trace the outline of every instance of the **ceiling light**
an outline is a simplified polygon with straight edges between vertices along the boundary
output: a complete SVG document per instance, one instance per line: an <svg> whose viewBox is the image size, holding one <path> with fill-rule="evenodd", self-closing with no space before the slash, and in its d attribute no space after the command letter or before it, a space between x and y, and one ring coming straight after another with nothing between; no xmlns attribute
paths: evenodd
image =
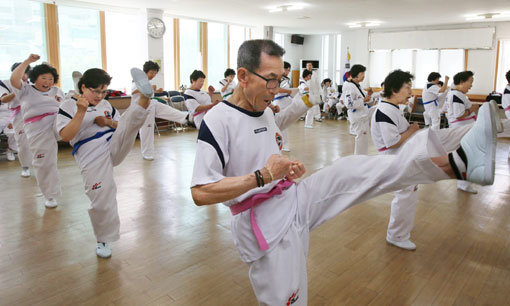
<svg viewBox="0 0 510 306"><path fill-rule="evenodd" d="M287 4L276 6L266 8L268 9L269 13L275 13L291 11L300 10L304 9L304 8L309 5L305 3L289 3Z"/></svg>
<svg viewBox="0 0 510 306"><path fill-rule="evenodd" d="M377 21L368 21L364 22L355 22L349 23L346 25L350 28L358 28L373 27L380 26L381 22Z"/></svg>
<svg viewBox="0 0 510 306"><path fill-rule="evenodd" d="M500 13L491 13L475 14L467 15L466 14L465 19L469 21L474 20L483 20L501 18L506 18L510 17L510 13L508 12L504 12Z"/></svg>

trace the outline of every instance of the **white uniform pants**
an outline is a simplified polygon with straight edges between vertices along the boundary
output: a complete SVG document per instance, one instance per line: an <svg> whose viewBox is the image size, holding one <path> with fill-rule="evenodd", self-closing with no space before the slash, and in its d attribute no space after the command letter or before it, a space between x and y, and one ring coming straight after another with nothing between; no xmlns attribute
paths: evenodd
<svg viewBox="0 0 510 306"><path fill-rule="evenodd" d="M450 124L450 128L453 129L466 129L466 128L467 126L469 130L474 124L475 121L473 120L468 120L466 121L461 121L453 123ZM457 184L459 189L463 189L464 190L469 188L473 186L472 185L470 182L463 180L458 180Z"/></svg>
<svg viewBox="0 0 510 306"><path fill-rule="evenodd" d="M440 109L434 105L433 106L426 108L425 112L423 113L424 117L425 125L427 125L431 127L431 128L438 129L440 128L440 124L441 116Z"/></svg>
<svg viewBox="0 0 510 306"><path fill-rule="evenodd" d="M15 133L14 136L17 146L18 157L21 167L32 167L32 155L30 151L28 140L24 131L24 122L22 117L22 113L20 111L13 119L13 125Z"/></svg>
<svg viewBox="0 0 510 306"><path fill-rule="evenodd" d="M368 149L369 137L368 133L370 128L369 121L370 123L369 117L362 117L351 120L350 121L352 132L355 136L355 144L354 155L364 155L368 154Z"/></svg>
<svg viewBox="0 0 510 306"><path fill-rule="evenodd" d="M416 212L416 208L418 201L417 186L410 186L394 193L394 198L391 204L391 208L390 219L387 232L387 238L393 241L401 242L410 239L410 233L413 227Z"/></svg>
<svg viewBox="0 0 510 306"><path fill-rule="evenodd" d="M320 119L320 109L319 105L315 105L309 109L306 114L305 121L305 126L313 126L314 118L316 119Z"/></svg>
<svg viewBox="0 0 510 306"><path fill-rule="evenodd" d="M142 125L146 119L148 112L137 104L132 104L121 117L116 130L113 134L109 144L110 151L97 158L95 162L80 171L83 178L86 193L91 202L88 211L96 238L98 242L112 242L117 240L121 237L119 233L120 225L117 201L116 199L117 191L113 175L113 167L119 165L127 155L135 142L138 130Z"/></svg>
<svg viewBox="0 0 510 306"><path fill-rule="evenodd" d="M60 183L57 166L57 158L58 148L56 130L52 127L38 134L28 137L29 147L32 154L32 163L37 181L42 193L46 199L54 199L61 195Z"/></svg>
<svg viewBox="0 0 510 306"><path fill-rule="evenodd" d="M250 280L260 305L286 305L292 298L297 300L292 305L307 305L307 282L306 263L309 241L309 231L336 216L346 209L380 195L419 184L425 184L450 178L429 159L433 157L444 156L447 152L456 148L468 129L446 129L438 130L426 129L419 132L405 143L397 155L358 156L354 155L339 159L331 165L320 170L287 190L279 197L279 201L292 201L298 207L294 220L283 239L276 246L270 245L270 251L260 258L250 263Z"/></svg>
<svg viewBox="0 0 510 306"><path fill-rule="evenodd" d="M161 103L156 100L151 100L149 106L147 110L149 114L146 120L143 125L139 130L141 147L141 152L143 156L153 156L155 152L154 147L154 138L155 118L158 118L183 124L186 123L187 112L183 112L176 109L168 105Z"/></svg>
<svg viewBox="0 0 510 306"><path fill-rule="evenodd" d="M15 133L13 129L10 129L7 127L3 129L3 133L7 136L8 148L13 151L17 151L17 147L15 139Z"/></svg>

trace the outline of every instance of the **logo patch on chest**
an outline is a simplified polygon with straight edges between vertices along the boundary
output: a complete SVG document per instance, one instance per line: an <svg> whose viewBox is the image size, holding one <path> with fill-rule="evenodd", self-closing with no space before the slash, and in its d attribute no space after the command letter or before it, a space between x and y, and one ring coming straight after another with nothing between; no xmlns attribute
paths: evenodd
<svg viewBox="0 0 510 306"><path fill-rule="evenodd" d="M111 119L111 113L109 111L105 110L104 113L105 117L109 119Z"/></svg>
<svg viewBox="0 0 510 306"><path fill-rule="evenodd" d="M279 148L279 150L282 150L283 146L283 137L278 133L275 134L275 139L277 144Z"/></svg>
<svg viewBox="0 0 510 306"><path fill-rule="evenodd" d="M55 100L60 103L62 100L62 98L58 96L55 96Z"/></svg>
<svg viewBox="0 0 510 306"><path fill-rule="evenodd" d="M256 129L255 128L254 133L257 134L262 132L266 132L267 131L267 127L264 127Z"/></svg>

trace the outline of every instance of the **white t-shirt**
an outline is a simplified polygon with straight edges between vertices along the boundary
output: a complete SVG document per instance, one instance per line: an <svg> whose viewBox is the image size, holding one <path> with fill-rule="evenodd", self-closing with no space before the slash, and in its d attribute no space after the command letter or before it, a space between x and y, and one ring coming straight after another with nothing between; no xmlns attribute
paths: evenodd
<svg viewBox="0 0 510 306"><path fill-rule="evenodd" d="M246 175L264 167L272 154L279 154L283 144L283 139L280 128L284 129L290 124L298 119L308 109L299 97L294 99L292 105L276 115L268 108L261 112L250 112L240 108L226 101L221 102L205 115L198 137L196 154L191 186L204 185L217 182L227 177L233 177ZM255 208L257 222L270 247L280 241L295 215L296 203L288 203L280 201L276 206L269 200L262 203ZM238 248L242 259L247 262L255 260L263 255L259 248L250 224L250 212L246 211L233 217L231 226L234 242ZM231 206L244 200L253 195L270 191L278 183L275 181L262 187L253 189L223 204L227 206Z"/></svg>
<svg viewBox="0 0 510 306"><path fill-rule="evenodd" d="M309 81L303 80L305 79L300 79L298 89L300 94L303 95L308 94L309 90Z"/></svg>
<svg viewBox="0 0 510 306"><path fill-rule="evenodd" d="M61 89L55 86L51 87L48 92L42 92L38 90L32 85L28 83L22 83L22 86L20 90L13 87L15 93L21 101L23 115L23 119L26 120L41 115L54 113L53 115L49 115L36 122L29 123L25 123L25 132L29 138L30 137L54 128L55 120L60 104L64 98L64 94Z"/></svg>
<svg viewBox="0 0 510 306"><path fill-rule="evenodd" d="M202 105L207 105L211 104L211 98L207 92L200 90L187 89L183 95L185 99L185 104L189 112L192 116L197 129L200 129L201 123L204 117L205 112L196 113L196 108Z"/></svg>
<svg viewBox="0 0 510 306"><path fill-rule="evenodd" d="M292 96L286 93L279 93L275 95L273 102L273 103L279 106L281 111L287 107L292 103ZM282 76L282 81L280 84L280 88L285 89L290 89L290 80L287 76Z"/></svg>
<svg viewBox="0 0 510 306"><path fill-rule="evenodd" d="M504 92L502 98L502 107L504 108L507 113L510 112L510 84L507 84L507 85L504 90Z"/></svg>
<svg viewBox="0 0 510 306"><path fill-rule="evenodd" d="M431 109L439 107L439 103L438 99L440 94L440 89L441 89L439 85L434 83L428 82L425 86L422 92L422 99L425 110L431 110ZM436 105L437 102L437 107Z"/></svg>
<svg viewBox="0 0 510 306"><path fill-rule="evenodd" d="M369 116L368 105L364 101L365 97L367 96L367 92L363 90L360 86L352 81L346 81L343 85L342 90L342 94L341 99L344 103L348 110L348 116L353 119Z"/></svg>
<svg viewBox="0 0 510 306"><path fill-rule="evenodd" d="M78 133L70 142L73 147L74 156L81 170L90 165L101 155L109 152L109 141L114 131L112 128L107 126L101 127L94 122L95 118L101 116L105 116L117 122L120 117L119 113L107 100L103 100L94 106L92 105L89 106L81 124ZM58 134L72 119L77 111L76 98L70 97L63 102L59 109L56 121L56 127ZM88 138L92 140L77 146L77 143Z"/></svg>
<svg viewBox="0 0 510 306"><path fill-rule="evenodd" d="M461 122L468 123L472 123L475 119L463 120L459 121L458 117L463 115L467 109L471 108L472 104L468 98L463 92L453 89L448 94L446 102L448 106L447 117L449 124ZM476 114L470 113L466 118L472 117Z"/></svg>
<svg viewBox="0 0 510 306"><path fill-rule="evenodd" d="M382 100L377 106L377 108L371 118L371 133L373 142L376 148L381 152L385 152L385 154L392 154L399 149L398 148L390 149L389 148L399 142L401 138L401 134L408 130L409 124L399 106Z"/></svg>
<svg viewBox="0 0 510 306"><path fill-rule="evenodd" d="M222 97L223 100L225 100L229 98L233 93L234 90L237 85L233 79L228 86L225 91L222 90L223 88L227 83L228 82L226 78L219 82L220 86L220 93Z"/></svg>

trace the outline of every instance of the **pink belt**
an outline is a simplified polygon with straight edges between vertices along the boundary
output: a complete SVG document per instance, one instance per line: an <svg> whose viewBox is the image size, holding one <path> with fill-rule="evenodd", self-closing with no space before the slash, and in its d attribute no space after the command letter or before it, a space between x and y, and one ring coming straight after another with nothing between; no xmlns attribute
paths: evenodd
<svg viewBox="0 0 510 306"><path fill-rule="evenodd" d="M509 106L504 109L506 111L510 111L510 106Z"/></svg>
<svg viewBox="0 0 510 306"><path fill-rule="evenodd" d="M196 113L192 116L194 117L206 112L203 111L201 112Z"/></svg>
<svg viewBox="0 0 510 306"><path fill-rule="evenodd" d="M10 117L9 120L12 120L19 112L20 114L21 108L21 106L16 106L18 107L12 108L9 109L13 112Z"/></svg>
<svg viewBox="0 0 510 306"><path fill-rule="evenodd" d="M250 219L252 230L257 240L260 250L263 251L267 250L269 247L266 240L257 224L255 216L254 207L260 204L266 200L271 198L276 195L280 194L294 184L294 181L290 180L280 180L269 192L265 193L256 194L230 207L232 215L236 215L249 209L250 209Z"/></svg>
<svg viewBox="0 0 510 306"><path fill-rule="evenodd" d="M476 115L472 115L474 116L464 118L458 119L450 123L455 123L457 122L469 120L473 119L475 120L477 119Z"/></svg>
<svg viewBox="0 0 510 306"><path fill-rule="evenodd" d="M52 113L47 113L40 115L29 118L24 120L24 124L31 123L39 121L45 117L53 115L54 115L58 112L50 112Z"/></svg>
<svg viewBox="0 0 510 306"><path fill-rule="evenodd" d="M378 149L379 152L383 152L389 149L386 147L382 147L384 148Z"/></svg>

